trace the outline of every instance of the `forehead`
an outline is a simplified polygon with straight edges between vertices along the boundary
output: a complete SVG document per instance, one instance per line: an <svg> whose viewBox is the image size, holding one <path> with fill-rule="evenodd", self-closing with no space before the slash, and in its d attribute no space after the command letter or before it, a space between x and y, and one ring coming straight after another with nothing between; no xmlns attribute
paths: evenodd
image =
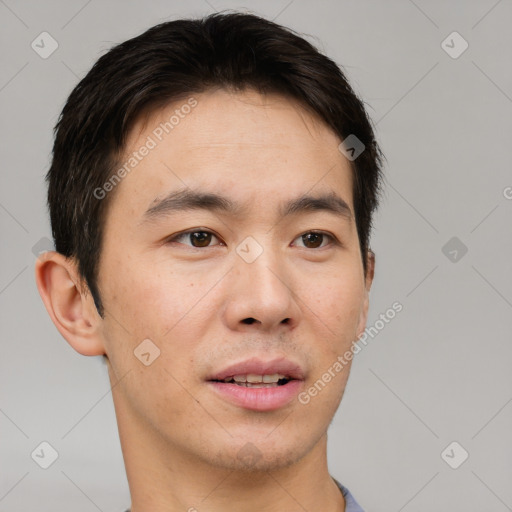
<svg viewBox="0 0 512 512"><path fill-rule="evenodd" d="M217 143L258 143L279 142L275 140L276 133L280 135L281 143L285 139L292 140L299 137L303 143L305 135L313 141L320 142L328 136L330 142L339 143L338 137L317 115L308 110L295 100L277 93L261 93L249 88L242 91L235 91L219 88L188 96L168 104L153 111L135 123L130 132L126 146L127 150L138 143L140 136L158 129L161 123L170 128L169 133L162 134L164 138L172 133L173 138L191 147L206 142L210 145ZM290 122L294 125L293 131L289 131ZM257 129L265 126L266 130Z"/></svg>
<svg viewBox="0 0 512 512"><path fill-rule="evenodd" d="M324 191L335 189L351 190L347 202L352 203L352 173L350 164L338 150L340 139L319 117L309 112L293 100L278 94L261 94L252 90L235 92L219 89L189 96L159 109L139 120L130 132L121 161L121 165L134 158L138 159L128 178L123 180L117 192L120 199L126 201L139 210L148 205L148 201L177 188L188 187L243 194L253 199L257 196L270 199L269 193L282 198L287 191L296 196L318 186Z"/></svg>

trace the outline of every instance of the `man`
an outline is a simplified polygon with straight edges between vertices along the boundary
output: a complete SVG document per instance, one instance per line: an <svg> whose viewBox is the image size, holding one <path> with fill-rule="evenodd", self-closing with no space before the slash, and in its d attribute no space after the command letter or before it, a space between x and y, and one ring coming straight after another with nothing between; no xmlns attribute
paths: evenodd
<svg viewBox="0 0 512 512"><path fill-rule="evenodd" d="M327 465L327 429L342 398L349 373L353 343L365 329L375 258L369 247L372 214L377 206L381 180L381 155L363 106L336 65L299 36L274 23L249 14L224 13L197 20L179 20L158 25L104 54L70 95L57 125L52 164L47 177L49 206L56 252L47 252L36 264L37 285L48 312L63 337L82 355L106 357L132 503L131 512L211 511L361 511L349 491L330 476Z"/></svg>

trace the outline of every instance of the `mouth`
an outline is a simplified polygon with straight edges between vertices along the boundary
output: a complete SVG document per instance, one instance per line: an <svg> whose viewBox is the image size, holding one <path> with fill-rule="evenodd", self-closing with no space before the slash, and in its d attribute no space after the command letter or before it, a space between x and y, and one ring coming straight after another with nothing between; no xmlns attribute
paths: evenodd
<svg viewBox="0 0 512 512"><path fill-rule="evenodd" d="M253 374L241 375L237 375L220 380L212 380L215 382L229 383L244 387L257 388L271 388L281 386L287 384L290 380L294 380L278 373L270 375L259 375Z"/></svg>
<svg viewBox="0 0 512 512"><path fill-rule="evenodd" d="M206 379L214 392L224 400L238 407L261 412L279 409L290 403L298 393L304 382L304 373L300 366L285 359L281 359L267 362L253 358L226 368Z"/></svg>

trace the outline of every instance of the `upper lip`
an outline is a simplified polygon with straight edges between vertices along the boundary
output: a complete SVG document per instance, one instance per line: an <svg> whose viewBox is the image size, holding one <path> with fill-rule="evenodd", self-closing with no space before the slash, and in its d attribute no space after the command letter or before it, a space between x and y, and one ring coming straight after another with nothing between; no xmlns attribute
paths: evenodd
<svg viewBox="0 0 512 512"><path fill-rule="evenodd" d="M210 376L207 380L221 380L238 375L245 375L249 374L262 375L267 375L280 374L290 379L304 380L304 373L300 365L284 358L274 359L269 361L265 361L257 358L252 358L241 362L230 365Z"/></svg>

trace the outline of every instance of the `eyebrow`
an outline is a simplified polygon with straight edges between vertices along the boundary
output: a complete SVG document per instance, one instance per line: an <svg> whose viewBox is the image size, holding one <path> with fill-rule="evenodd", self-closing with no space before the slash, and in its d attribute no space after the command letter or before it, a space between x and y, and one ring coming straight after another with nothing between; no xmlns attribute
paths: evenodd
<svg viewBox="0 0 512 512"><path fill-rule="evenodd" d="M176 212L203 210L226 214L235 217L240 217L247 213L247 206L239 204L224 196L214 193L192 190L187 188L170 193L162 199L155 199L143 215L142 222L155 221ZM351 209L347 202L333 192L316 195L302 195L297 198L288 201L280 205L279 214L280 218L307 212L324 211L333 214L346 220L351 220L353 217Z"/></svg>

